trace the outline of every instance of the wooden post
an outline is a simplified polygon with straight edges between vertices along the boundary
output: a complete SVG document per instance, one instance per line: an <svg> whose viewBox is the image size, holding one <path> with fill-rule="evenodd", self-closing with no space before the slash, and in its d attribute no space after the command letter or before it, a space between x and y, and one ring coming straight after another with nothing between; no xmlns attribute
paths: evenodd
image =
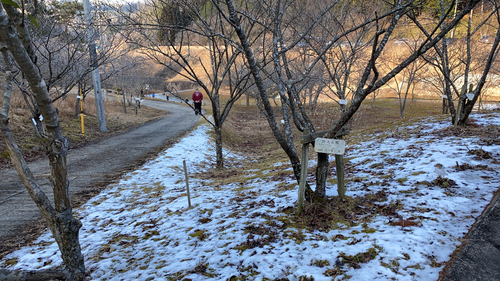
<svg viewBox="0 0 500 281"><path fill-rule="evenodd" d="M473 91L474 87L472 83L469 84L469 89L468 93L473 93ZM468 125L468 115L467 117L464 121L464 125ZM464 102L464 107L465 105L465 100ZM468 101L471 102L471 100ZM480 103L479 106L480 108Z"/></svg>
<svg viewBox="0 0 500 281"><path fill-rule="evenodd" d="M185 175L186 184L186 188L188 200L188 205L190 209L191 207L190 193L189 189L188 176L186 164L186 162L187 161L183 160L183 164Z"/></svg>
<svg viewBox="0 0 500 281"><path fill-rule="evenodd" d="M302 150L301 177L299 185L299 192L298 213L300 214L303 209L303 200L305 189L305 179L307 175L308 148L308 144L315 142L317 138L325 136L331 132L330 130L323 131L314 133L310 133L309 130L304 130L304 133L301 138L301 142L303 146ZM344 198L346 189L345 187L344 174L344 160L343 155L339 155L335 154L336 166L337 181L338 193L340 198ZM335 134L334 138L338 139L342 139L343 136L348 135L350 130L346 127L342 127L342 129Z"/></svg>
<svg viewBox="0 0 500 281"><path fill-rule="evenodd" d="M341 199L345 198L346 187L345 189L344 172L344 159L343 155L335 154L336 169L337 185L338 194ZM342 139L343 135L339 135L336 139Z"/></svg>
<svg viewBox="0 0 500 281"><path fill-rule="evenodd" d="M463 96L462 93L459 97L458 102L455 118L454 122L454 126L457 127L459 119L460 119L460 115L461 115L460 113L462 109L462 102Z"/></svg>
<svg viewBox="0 0 500 281"><path fill-rule="evenodd" d="M124 90L123 92L123 104L124 114L125 114L127 113L126 108L126 94Z"/></svg>
<svg viewBox="0 0 500 281"><path fill-rule="evenodd" d="M344 162L343 155L339 155L335 154L336 170L337 182L338 194L340 198L344 198L346 189L345 190L344 173Z"/></svg>
<svg viewBox="0 0 500 281"><path fill-rule="evenodd" d="M308 159L309 143L303 143L302 148L301 169L299 188L298 201L298 205L297 214L301 214L303 211L303 206L305 194L305 190L307 174L308 163ZM309 134L309 130L305 129L307 130L304 130L304 135L308 135Z"/></svg>

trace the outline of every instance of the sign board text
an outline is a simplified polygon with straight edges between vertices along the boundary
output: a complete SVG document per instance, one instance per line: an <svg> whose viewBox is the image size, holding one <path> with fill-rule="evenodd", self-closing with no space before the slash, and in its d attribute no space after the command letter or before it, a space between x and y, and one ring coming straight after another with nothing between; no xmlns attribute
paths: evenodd
<svg viewBox="0 0 500 281"><path fill-rule="evenodd" d="M345 150L345 141L343 140L335 139L321 138L317 138L315 141L314 150L319 153L335 154L342 155L344 154Z"/></svg>

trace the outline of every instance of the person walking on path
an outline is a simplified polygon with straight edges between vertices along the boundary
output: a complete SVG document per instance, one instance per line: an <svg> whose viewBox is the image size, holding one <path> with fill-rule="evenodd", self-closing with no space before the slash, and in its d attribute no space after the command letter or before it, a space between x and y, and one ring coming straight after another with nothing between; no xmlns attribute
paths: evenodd
<svg viewBox="0 0 500 281"><path fill-rule="evenodd" d="M193 104L194 102L195 115L201 114L201 106L203 98L203 97L202 93L197 90L199 89L196 89L192 96Z"/></svg>

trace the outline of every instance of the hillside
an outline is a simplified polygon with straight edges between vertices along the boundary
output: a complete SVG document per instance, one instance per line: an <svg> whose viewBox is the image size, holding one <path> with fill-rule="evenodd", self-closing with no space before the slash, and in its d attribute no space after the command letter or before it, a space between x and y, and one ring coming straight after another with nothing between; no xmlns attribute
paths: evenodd
<svg viewBox="0 0 500 281"><path fill-rule="evenodd" d="M447 120L438 116L417 118L403 124L390 122L371 128L371 132L360 130L349 139L346 160L348 192L345 200L337 200L334 181L328 184L327 201L315 204L307 204L303 216L295 216L295 201L297 197L297 185L286 157L275 148L261 124L262 119L252 113L255 108L237 108L230 123L234 126L244 117L256 138L234 139L226 154L230 167L220 174L210 169L213 156L212 142L207 124L203 124L181 141L109 187L76 211L85 225L81 230L81 243L90 277L94 280L126 279L211 280L365 280L367 275L376 280L435 280L470 227L499 187L493 179L498 177L500 143L490 142L500 136L500 114L495 112L474 116L469 129L453 129ZM60 264L57 247L48 234L44 234L32 245L5 257L1 262L11 268L40 268ZM182 164L187 161L192 208L188 208ZM334 178L335 169L331 167L329 177Z"/></svg>

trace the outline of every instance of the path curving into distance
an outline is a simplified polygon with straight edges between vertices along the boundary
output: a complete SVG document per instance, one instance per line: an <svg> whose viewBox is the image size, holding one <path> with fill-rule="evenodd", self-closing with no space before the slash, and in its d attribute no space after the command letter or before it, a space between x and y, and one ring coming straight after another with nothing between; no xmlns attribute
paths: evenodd
<svg viewBox="0 0 500 281"><path fill-rule="evenodd" d="M68 176L70 184L70 194L74 194L106 185L112 180L143 163L148 158L155 155L162 150L177 137L190 130L198 123L200 117L195 115L190 107L175 103L158 101L144 100L142 105L169 112L166 116L110 136L83 147L69 150L67 158L68 170ZM38 208L29 195L14 168L0 170L0 249L5 251L5 243L21 243L26 240L21 236L31 224L40 220L41 214ZM48 178L50 171L47 158L43 157L29 164L30 169L48 197L53 200L52 189L49 184Z"/></svg>

